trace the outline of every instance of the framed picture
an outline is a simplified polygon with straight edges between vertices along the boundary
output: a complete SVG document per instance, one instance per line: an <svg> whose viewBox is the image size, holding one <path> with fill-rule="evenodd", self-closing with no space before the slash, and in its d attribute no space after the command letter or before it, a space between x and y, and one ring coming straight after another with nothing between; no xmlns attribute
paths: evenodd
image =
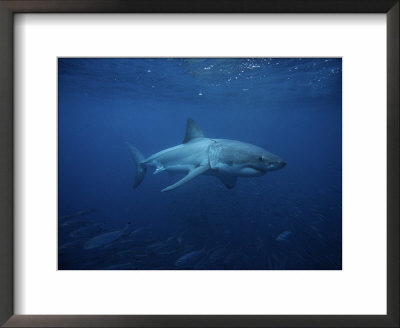
<svg viewBox="0 0 400 328"><path fill-rule="evenodd" d="M58 58L58 270L342 270L342 131L341 127L342 101L342 58ZM313 153L312 166L309 160L295 161L280 142L290 145L291 133L297 137L296 155ZM176 142L175 137L167 138L168 130L174 128L173 136L179 135L177 122L181 122L183 141ZM144 156L147 148L156 149L162 135L167 148ZM286 162L294 162L294 167L307 164L300 175L286 168ZM221 126L215 131L206 133L199 123ZM160 189L158 182L146 173L151 170L166 185ZM218 134L235 136L241 140L223 139L210 136ZM109 163L102 154L116 151ZM121 171L123 161L127 166L123 175L112 174ZM135 140L135 147L128 140L123 148L124 139ZM100 171L94 175L94 162ZM110 107L114 120L110 125ZM281 99L292 99L286 105ZM284 167L288 177L281 176ZM126 183L126 177L131 177L132 182ZM130 154L132 161L125 161Z"/></svg>
<svg viewBox="0 0 400 328"><path fill-rule="evenodd" d="M204 3L200 4L140 2L1 1L1 58L2 67L1 154L1 291L0 322L6 326L55 326L263 326L267 327L334 326L398 326L398 161L399 1L310 2L306 4L294 0L277 3Z"/></svg>

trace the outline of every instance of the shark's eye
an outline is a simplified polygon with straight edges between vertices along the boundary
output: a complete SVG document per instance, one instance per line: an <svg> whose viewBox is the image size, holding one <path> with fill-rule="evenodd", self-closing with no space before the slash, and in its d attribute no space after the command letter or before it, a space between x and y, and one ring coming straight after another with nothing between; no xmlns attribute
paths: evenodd
<svg viewBox="0 0 400 328"><path fill-rule="evenodd" d="M257 158L261 161L263 161L263 157L261 156L260 156Z"/></svg>

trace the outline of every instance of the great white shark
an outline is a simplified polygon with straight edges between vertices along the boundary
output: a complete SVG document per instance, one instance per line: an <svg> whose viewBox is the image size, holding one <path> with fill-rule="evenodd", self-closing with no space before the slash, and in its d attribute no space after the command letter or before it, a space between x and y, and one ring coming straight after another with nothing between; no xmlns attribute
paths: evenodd
<svg viewBox="0 0 400 328"><path fill-rule="evenodd" d="M164 171L186 173L182 179L162 190L163 192L172 190L177 188L188 182L201 174L208 175L212 175L218 177L226 187L230 189L234 187L238 177L256 177L261 176L269 172L283 168L287 164L281 158L262 148L252 144L233 140L209 138L205 137L203 132L193 119L187 119L186 134L182 144L158 152L146 158L142 154L138 149L127 143L127 146L135 163L136 169L134 188L138 187L143 180L146 173L147 166L155 168L154 175Z"/></svg>

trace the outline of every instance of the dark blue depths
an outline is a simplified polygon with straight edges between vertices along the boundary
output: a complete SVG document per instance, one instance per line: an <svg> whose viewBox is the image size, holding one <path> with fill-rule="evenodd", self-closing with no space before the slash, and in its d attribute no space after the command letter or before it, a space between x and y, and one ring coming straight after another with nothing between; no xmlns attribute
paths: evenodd
<svg viewBox="0 0 400 328"><path fill-rule="evenodd" d="M59 184L58 261L59 269L74 270L188 270L341 270L342 263L342 59L331 58L141 59L59 59L59 100L58 113L59 127L58 180ZM255 178L240 178L235 188L229 190L214 176L199 176L176 190L162 193L161 189L179 180L181 176L162 173L154 175L149 169L143 183L133 190L134 165L124 142L130 142L147 156L183 142L187 117L194 118L207 137L234 139L258 145L283 158L287 163L286 168Z"/></svg>

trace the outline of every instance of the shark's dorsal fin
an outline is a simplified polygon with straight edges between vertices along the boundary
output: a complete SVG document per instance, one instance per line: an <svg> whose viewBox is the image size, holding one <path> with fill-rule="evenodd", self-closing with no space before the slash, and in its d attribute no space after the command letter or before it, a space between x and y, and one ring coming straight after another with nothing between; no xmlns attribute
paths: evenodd
<svg viewBox="0 0 400 328"><path fill-rule="evenodd" d="M186 133L183 143L186 143L196 138L203 138L204 136L204 134L200 127L199 127L193 119L189 118L187 120Z"/></svg>

